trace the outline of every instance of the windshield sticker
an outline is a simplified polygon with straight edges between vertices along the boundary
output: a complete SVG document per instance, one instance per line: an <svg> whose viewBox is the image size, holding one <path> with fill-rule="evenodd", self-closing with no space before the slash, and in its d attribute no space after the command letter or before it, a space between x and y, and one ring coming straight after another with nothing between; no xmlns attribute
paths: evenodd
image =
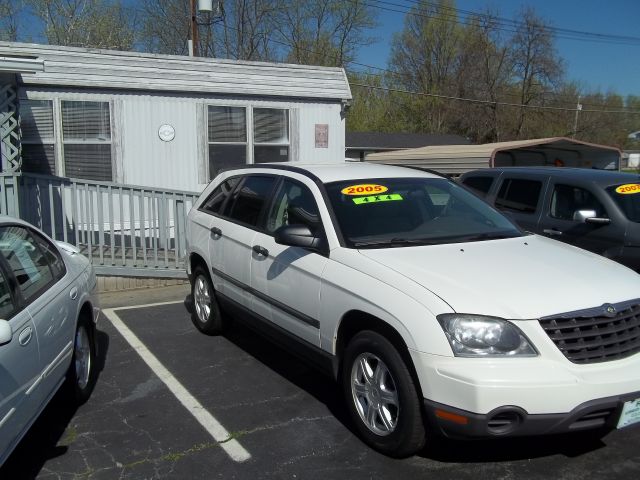
<svg viewBox="0 0 640 480"><path fill-rule="evenodd" d="M395 201L403 200L403 197L399 194L390 194L386 195L380 195L363 197L353 198L353 202L357 205L372 203L380 202Z"/></svg>
<svg viewBox="0 0 640 480"><path fill-rule="evenodd" d="M617 187L615 190L617 193L625 195L628 194L636 194L640 193L640 184L625 184Z"/></svg>
<svg viewBox="0 0 640 480"><path fill-rule="evenodd" d="M388 188L384 186L375 184L360 184L346 187L340 191L345 195L366 195L374 193L382 193L387 192Z"/></svg>

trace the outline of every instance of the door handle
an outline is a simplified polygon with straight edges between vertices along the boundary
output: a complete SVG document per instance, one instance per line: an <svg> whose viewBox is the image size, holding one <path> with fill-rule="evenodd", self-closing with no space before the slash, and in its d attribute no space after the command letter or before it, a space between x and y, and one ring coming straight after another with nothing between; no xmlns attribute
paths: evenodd
<svg viewBox="0 0 640 480"><path fill-rule="evenodd" d="M78 295L78 291L77 287L74 287L70 290L69 295L72 300L74 300L76 299Z"/></svg>
<svg viewBox="0 0 640 480"><path fill-rule="evenodd" d="M563 234L564 233L560 231L555 229L545 229L544 228L543 233L550 235L553 235L558 236Z"/></svg>
<svg viewBox="0 0 640 480"><path fill-rule="evenodd" d="M215 236L220 237L222 236L222 232L220 228L216 227L212 227L211 229L211 233Z"/></svg>
<svg viewBox="0 0 640 480"><path fill-rule="evenodd" d="M20 345L25 346L29 343L32 337L32 327L29 326L22 330L19 336L19 341Z"/></svg>
<svg viewBox="0 0 640 480"><path fill-rule="evenodd" d="M254 245L253 247L253 251L257 254L266 257L268 257L269 253L268 250L263 247L259 245Z"/></svg>

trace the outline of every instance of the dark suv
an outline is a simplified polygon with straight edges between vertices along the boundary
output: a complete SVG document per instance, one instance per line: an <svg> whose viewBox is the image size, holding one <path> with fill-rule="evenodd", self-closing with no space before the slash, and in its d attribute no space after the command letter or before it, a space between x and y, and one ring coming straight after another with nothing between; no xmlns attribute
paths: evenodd
<svg viewBox="0 0 640 480"><path fill-rule="evenodd" d="M460 182L490 203L509 214L525 230L569 243L617 261L640 272L640 175L600 170L544 167L508 167L502 168L477 170L465 173L460 178Z"/></svg>

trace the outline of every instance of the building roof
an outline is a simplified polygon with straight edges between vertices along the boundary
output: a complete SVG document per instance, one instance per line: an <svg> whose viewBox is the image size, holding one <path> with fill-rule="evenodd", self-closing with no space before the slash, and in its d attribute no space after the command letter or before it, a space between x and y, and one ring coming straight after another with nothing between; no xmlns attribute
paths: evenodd
<svg viewBox="0 0 640 480"><path fill-rule="evenodd" d="M347 149L376 150L386 150L405 149L428 146L441 145L448 145L469 144L469 141L464 137L458 135L442 134L400 133L355 132L346 132L346 136L345 140Z"/></svg>
<svg viewBox="0 0 640 480"><path fill-rule="evenodd" d="M366 158L369 161L412 160L468 158L486 158L493 159L497 152L530 147L543 148L547 146L557 149L563 149L575 151L582 151L596 148L614 152L620 155L620 150L614 147L588 143L564 137L548 138L502 142L474 145L460 145L430 146L419 148L369 154Z"/></svg>
<svg viewBox="0 0 640 480"><path fill-rule="evenodd" d="M180 92L195 92L217 94L304 98L349 101L352 97L345 71L341 68L244 61L105 50L8 42L0 42L0 57L15 60L44 62L44 71L31 74L17 73L20 83L25 85Z"/></svg>

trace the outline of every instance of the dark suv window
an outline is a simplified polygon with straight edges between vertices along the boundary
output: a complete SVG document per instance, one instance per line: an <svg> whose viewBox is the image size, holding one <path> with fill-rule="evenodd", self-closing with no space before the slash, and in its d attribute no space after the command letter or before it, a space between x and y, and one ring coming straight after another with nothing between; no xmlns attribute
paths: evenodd
<svg viewBox="0 0 640 480"><path fill-rule="evenodd" d="M225 201L231 194L240 180L240 177L235 177L226 180L217 187L213 191L202 205L200 210L210 213L216 214L219 213L221 208Z"/></svg>
<svg viewBox="0 0 640 480"><path fill-rule="evenodd" d="M468 177L463 180L463 184L471 189L476 192L479 196L485 197L492 185L494 178L489 176L477 176L475 177Z"/></svg>
<svg viewBox="0 0 640 480"><path fill-rule="evenodd" d="M247 177L236 194L228 216L229 218L238 222L252 226L257 226L260 218L260 214L264 206L268 199L275 182L275 178L270 176L260 176L256 175Z"/></svg>
<svg viewBox="0 0 640 480"><path fill-rule="evenodd" d="M551 201L550 216L554 218L573 221L576 213L581 210L592 210L596 212L596 217L603 218L608 218L606 211L601 203L592 193L585 189L574 186L557 184L554 189Z"/></svg>
<svg viewBox="0 0 640 480"><path fill-rule="evenodd" d="M501 209L514 211L529 214L535 213L542 186L542 182L536 180L520 179L505 179L502 184L495 202L496 207Z"/></svg>
<svg viewBox="0 0 640 480"><path fill-rule="evenodd" d="M321 226L320 216L316 202L311 191L305 186L295 181L285 179L275 197L274 201L267 218L266 227L267 232L272 233L282 226L287 225L302 224L308 226L312 232L316 232Z"/></svg>

